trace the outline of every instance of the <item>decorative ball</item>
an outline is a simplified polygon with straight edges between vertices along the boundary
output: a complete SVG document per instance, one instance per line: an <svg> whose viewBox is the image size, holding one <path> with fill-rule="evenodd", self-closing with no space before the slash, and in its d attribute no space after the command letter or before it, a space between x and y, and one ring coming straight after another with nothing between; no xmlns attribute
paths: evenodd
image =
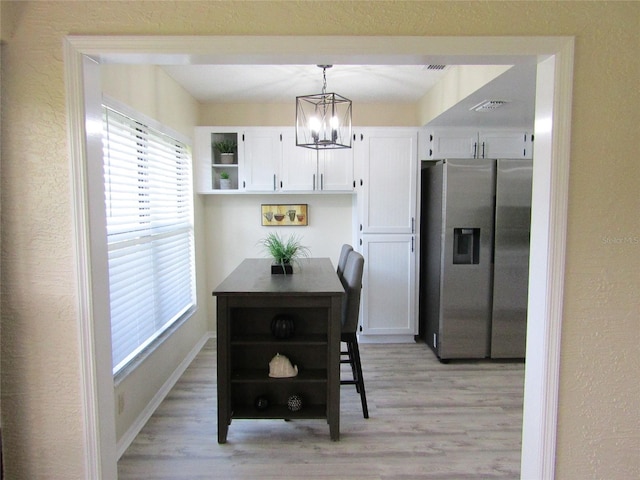
<svg viewBox="0 0 640 480"><path fill-rule="evenodd" d="M302 400L300 396L296 395L292 395L288 398L287 403L287 405L288 409L292 412L296 412L302 409Z"/></svg>
<svg viewBox="0 0 640 480"><path fill-rule="evenodd" d="M283 314L278 314L272 319L271 324L271 330L274 337L278 339L286 339L290 338L294 335L295 327L294 319L291 316Z"/></svg>
<svg viewBox="0 0 640 480"><path fill-rule="evenodd" d="M257 396L255 400L255 408L260 411L263 411L267 409L269 405L269 402L266 396Z"/></svg>

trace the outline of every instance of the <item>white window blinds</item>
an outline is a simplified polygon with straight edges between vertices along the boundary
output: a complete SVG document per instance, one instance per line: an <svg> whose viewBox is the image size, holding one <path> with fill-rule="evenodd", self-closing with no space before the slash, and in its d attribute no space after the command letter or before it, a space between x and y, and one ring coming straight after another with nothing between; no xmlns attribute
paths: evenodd
<svg viewBox="0 0 640 480"><path fill-rule="evenodd" d="M190 155L185 145L139 122L108 108L103 107L103 147L109 278L113 370L115 374L173 323L188 311L195 303L194 252Z"/></svg>

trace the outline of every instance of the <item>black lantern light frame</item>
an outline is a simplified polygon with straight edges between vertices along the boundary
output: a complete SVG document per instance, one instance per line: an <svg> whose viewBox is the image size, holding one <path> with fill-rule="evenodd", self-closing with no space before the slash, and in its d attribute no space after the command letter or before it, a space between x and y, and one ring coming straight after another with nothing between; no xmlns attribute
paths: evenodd
<svg viewBox="0 0 640 480"><path fill-rule="evenodd" d="M296 145L302 147L318 150L329 149L351 148L352 134L352 101L335 93L326 93L326 70L333 65L317 65L323 69L323 84L322 93L296 97Z"/></svg>

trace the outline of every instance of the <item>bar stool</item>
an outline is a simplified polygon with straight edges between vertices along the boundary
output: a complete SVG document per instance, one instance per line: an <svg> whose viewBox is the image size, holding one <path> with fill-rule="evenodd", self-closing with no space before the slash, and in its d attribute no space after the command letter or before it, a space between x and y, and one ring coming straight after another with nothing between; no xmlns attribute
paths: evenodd
<svg viewBox="0 0 640 480"><path fill-rule="evenodd" d="M353 376L350 380L340 380L341 385L356 385L356 391L360 394L364 418L369 418L366 396L356 331L357 331L364 263L364 257L353 249L348 256L341 281L346 292L342 307L342 318L341 341L346 343L347 351L341 351L341 363L350 363Z"/></svg>

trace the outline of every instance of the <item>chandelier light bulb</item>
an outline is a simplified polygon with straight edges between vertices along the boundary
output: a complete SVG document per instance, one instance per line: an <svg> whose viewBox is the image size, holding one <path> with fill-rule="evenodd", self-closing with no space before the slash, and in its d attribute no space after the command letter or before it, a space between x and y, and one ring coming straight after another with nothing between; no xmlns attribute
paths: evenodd
<svg viewBox="0 0 640 480"><path fill-rule="evenodd" d="M321 126L321 122L319 118L315 116L312 116L309 120L309 128L311 131L316 133L320 132Z"/></svg>

